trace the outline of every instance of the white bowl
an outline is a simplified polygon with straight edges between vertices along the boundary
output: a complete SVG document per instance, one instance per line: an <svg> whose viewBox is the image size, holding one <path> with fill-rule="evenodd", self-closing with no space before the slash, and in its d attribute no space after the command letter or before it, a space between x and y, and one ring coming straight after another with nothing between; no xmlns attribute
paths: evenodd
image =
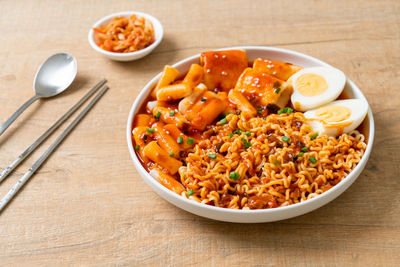
<svg viewBox="0 0 400 267"><path fill-rule="evenodd" d="M290 218L304 214L323 206L337 197L347 189L357 178L364 168L370 155L374 139L374 135L375 131L372 111L369 107L366 119L366 134L368 138L367 148L364 155L353 171L344 179L332 188L324 193L306 201L288 206L269 209L257 210L236 210L211 206L193 201L185 198L171 191L162 185L149 174L140 163L135 153L132 142L131 135L133 118L159 79L161 73L158 73L143 89L132 105L127 123L127 139L129 151L134 164L140 175L150 186L159 195L171 203L189 212L205 217L221 221L247 223L256 223L276 221ZM318 66L331 66L324 62L304 54L280 48L248 46L224 48L219 50L234 49L242 49L246 50L249 60L253 60L258 57L275 59L288 62L305 67ZM351 98L366 99L358 87L349 79L347 80L345 91ZM200 54L187 58L173 65L176 68L181 72L187 71L192 63L198 63Z"/></svg>
<svg viewBox="0 0 400 267"><path fill-rule="evenodd" d="M101 19L94 24L90 30L88 36L88 40L92 48L98 52L109 58L113 60L120 61L131 61L139 59L147 55L155 49L160 43L163 37L163 29L162 25L160 21L154 17L148 14L142 12L130 11L120 12L111 14ZM107 25L110 20L115 17L120 16L129 18L133 13L139 16L150 20L153 25L155 37L154 43L147 47L143 49L134 52L124 53L109 52L99 47L96 43L95 36L93 28L97 28L101 25Z"/></svg>

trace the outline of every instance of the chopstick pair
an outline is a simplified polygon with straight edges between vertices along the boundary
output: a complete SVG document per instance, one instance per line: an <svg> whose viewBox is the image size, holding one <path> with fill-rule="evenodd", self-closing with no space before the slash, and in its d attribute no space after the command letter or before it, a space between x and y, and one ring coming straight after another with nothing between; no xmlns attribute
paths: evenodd
<svg viewBox="0 0 400 267"><path fill-rule="evenodd" d="M0 213L9 202L42 164L61 142L80 121L109 88L108 86L104 86L89 103L70 124L31 167L18 181L4 197L0 201ZM25 151L19 155L17 159L6 168L0 175L0 183L32 152L52 133L82 105L87 100L108 81L104 79L97 84L84 96L72 107L30 146Z"/></svg>

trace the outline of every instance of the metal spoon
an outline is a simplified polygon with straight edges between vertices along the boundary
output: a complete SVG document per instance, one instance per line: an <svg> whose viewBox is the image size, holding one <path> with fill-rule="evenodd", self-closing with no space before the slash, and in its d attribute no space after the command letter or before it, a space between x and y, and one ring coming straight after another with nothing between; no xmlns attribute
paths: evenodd
<svg viewBox="0 0 400 267"><path fill-rule="evenodd" d="M34 89L36 94L26 102L7 120L0 126L0 136L4 132L19 115L29 106L38 99L54 96L62 92L70 86L76 75L77 71L77 61L72 55L65 53L59 53L51 56L39 67L34 80Z"/></svg>

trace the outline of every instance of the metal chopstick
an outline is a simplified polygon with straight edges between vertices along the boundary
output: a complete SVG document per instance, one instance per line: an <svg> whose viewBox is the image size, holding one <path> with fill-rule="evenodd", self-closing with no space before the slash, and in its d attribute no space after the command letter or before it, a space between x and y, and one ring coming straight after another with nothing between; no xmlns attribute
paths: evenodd
<svg viewBox="0 0 400 267"><path fill-rule="evenodd" d="M15 161L11 163L8 167L1 172L0 177L0 183L24 160L29 154L35 150L38 146L68 118L89 98L108 81L104 79L97 84L71 108L61 117L45 132L31 145L22 153L18 157Z"/></svg>
<svg viewBox="0 0 400 267"><path fill-rule="evenodd" d="M32 166L19 180L11 189L0 201L0 213L9 202L17 193L21 188L29 179L42 164L55 149L61 142L71 131L87 113L109 88L106 85L90 102L79 114L73 121L62 133L48 148L41 156Z"/></svg>

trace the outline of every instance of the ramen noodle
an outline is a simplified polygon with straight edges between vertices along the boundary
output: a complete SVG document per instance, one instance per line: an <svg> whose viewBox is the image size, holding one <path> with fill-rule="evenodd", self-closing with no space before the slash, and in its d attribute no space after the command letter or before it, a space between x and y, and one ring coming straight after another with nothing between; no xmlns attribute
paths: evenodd
<svg viewBox="0 0 400 267"><path fill-rule="evenodd" d="M161 184L183 197L205 204L223 208L242 209L262 209L280 207L302 202L321 194L336 185L350 173L361 159L366 148L365 136L357 129L334 137L315 133L302 112L297 111L287 102L293 89L287 79L302 68L291 64L272 60L260 72L261 64L248 64L246 52L239 50L227 51L212 51L202 53L199 63L191 66L187 74L183 76L173 67L165 66L158 82L140 111L135 117L132 134L133 145L142 164Z"/></svg>

